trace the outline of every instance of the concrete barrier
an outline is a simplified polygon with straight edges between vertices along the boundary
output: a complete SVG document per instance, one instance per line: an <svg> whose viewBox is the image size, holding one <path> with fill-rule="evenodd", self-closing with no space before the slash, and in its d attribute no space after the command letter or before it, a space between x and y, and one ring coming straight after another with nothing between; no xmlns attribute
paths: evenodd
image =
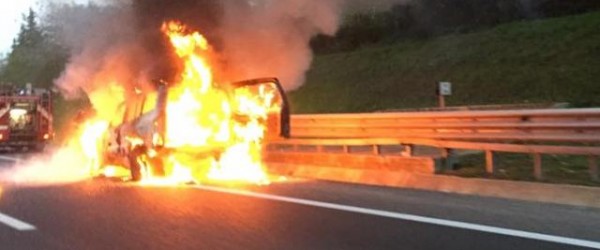
<svg viewBox="0 0 600 250"><path fill-rule="evenodd" d="M408 171L416 173L436 173L436 160L431 157L405 157L398 155L381 155L359 154L326 153L312 152L269 152L265 154L265 161L273 163L289 163L322 166L359 169L383 170L400 171Z"/></svg>

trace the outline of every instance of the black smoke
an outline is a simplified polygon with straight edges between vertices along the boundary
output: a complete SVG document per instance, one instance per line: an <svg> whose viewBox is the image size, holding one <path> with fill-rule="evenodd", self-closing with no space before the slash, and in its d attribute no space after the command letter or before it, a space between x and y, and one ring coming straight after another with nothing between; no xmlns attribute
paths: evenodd
<svg viewBox="0 0 600 250"><path fill-rule="evenodd" d="M186 25L189 30L198 31L208 38L213 56L210 60L217 84L253 78L278 77L286 90L292 90L304 83L304 76L312 61L312 51L309 45L311 38L318 34L333 35L338 29L342 0L131 0L110 0L110 4L81 6L77 5L56 5L51 12L61 40L72 52L65 72L54 83L68 97L88 97L97 110L101 110L100 118L114 117L119 107L135 88L150 89L154 80L161 79L176 83L183 62L175 57L167 37L160 30L165 21L177 20Z"/></svg>
<svg viewBox="0 0 600 250"><path fill-rule="evenodd" d="M217 31L223 18L224 12L222 1L208 0L134 0L131 5L132 11L135 18L135 23L139 44L147 53L150 59L147 63L148 72L151 78L159 78L171 81L176 81L176 74L181 68L180 61L175 59L169 42L161 31L160 27L166 22L176 20L184 24L191 30L199 31L210 40L213 46L218 43L219 39L217 35Z"/></svg>

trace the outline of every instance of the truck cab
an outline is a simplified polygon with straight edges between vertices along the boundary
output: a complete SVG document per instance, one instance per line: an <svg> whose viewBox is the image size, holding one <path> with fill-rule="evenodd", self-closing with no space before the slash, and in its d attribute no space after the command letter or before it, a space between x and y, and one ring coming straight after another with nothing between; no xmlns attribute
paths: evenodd
<svg viewBox="0 0 600 250"><path fill-rule="evenodd" d="M165 173L163 160L173 154L179 154L183 153L192 155L196 158L203 157L212 157L219 158L223 151L228 145L210 144L205 146L187 147L183 148L173 147L164 139L169 138L166 121L168 114L167 104L169 92L168 83L158 82L155 92L147 93L141 93L129 99L123 105L124 110L122 122L110 128L107 138L104 153L104 165L117 165L129 168L132 181L140 181L145 168L152 168L151 173L160 175ZM259 121L267 127L264 136L265 140L277 138L287 138L290 134L290 114L288 101L280 82L275 78L263 78L230 83L222 86L215 91L222 91L227 97L231 106L231 118L240 124L257 118L251 117L253 112L243 105L249 99L268 98L271 104L268 108L268 115ZM263 93L270 93L267 98Z"/></svg>

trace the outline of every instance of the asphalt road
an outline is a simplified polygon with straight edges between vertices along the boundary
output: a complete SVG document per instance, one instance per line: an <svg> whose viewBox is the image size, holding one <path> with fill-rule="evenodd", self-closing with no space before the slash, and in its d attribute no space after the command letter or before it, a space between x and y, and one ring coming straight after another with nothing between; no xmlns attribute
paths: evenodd
<svg viewBox="0 0 600 250"><path fill-rule="evenodd" d="M600 211L596 209L417 191L363 186L314 181L292 180L266 186L228 187L201 186L153 187L102 180L91 180L67 185L35 187L16 186L8 183L0 184L3 190L0 196L0 249L323 249L588 249L581 245L600 248Z"/></svg>

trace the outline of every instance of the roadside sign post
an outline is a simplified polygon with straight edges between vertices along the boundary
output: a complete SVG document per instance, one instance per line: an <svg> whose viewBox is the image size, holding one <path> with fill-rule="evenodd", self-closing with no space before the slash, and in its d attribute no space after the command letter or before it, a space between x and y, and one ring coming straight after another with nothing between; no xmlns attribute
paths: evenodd
<svg viewBox="0 0 600 250"><path fill-rule="evenodd" d="M438 82L437 87L437 92L439 103L439 107L443 109L446 107L445 98L447 96L453 95L452 94L452 83L450 82L440 81L442 82Z"/></svg>

